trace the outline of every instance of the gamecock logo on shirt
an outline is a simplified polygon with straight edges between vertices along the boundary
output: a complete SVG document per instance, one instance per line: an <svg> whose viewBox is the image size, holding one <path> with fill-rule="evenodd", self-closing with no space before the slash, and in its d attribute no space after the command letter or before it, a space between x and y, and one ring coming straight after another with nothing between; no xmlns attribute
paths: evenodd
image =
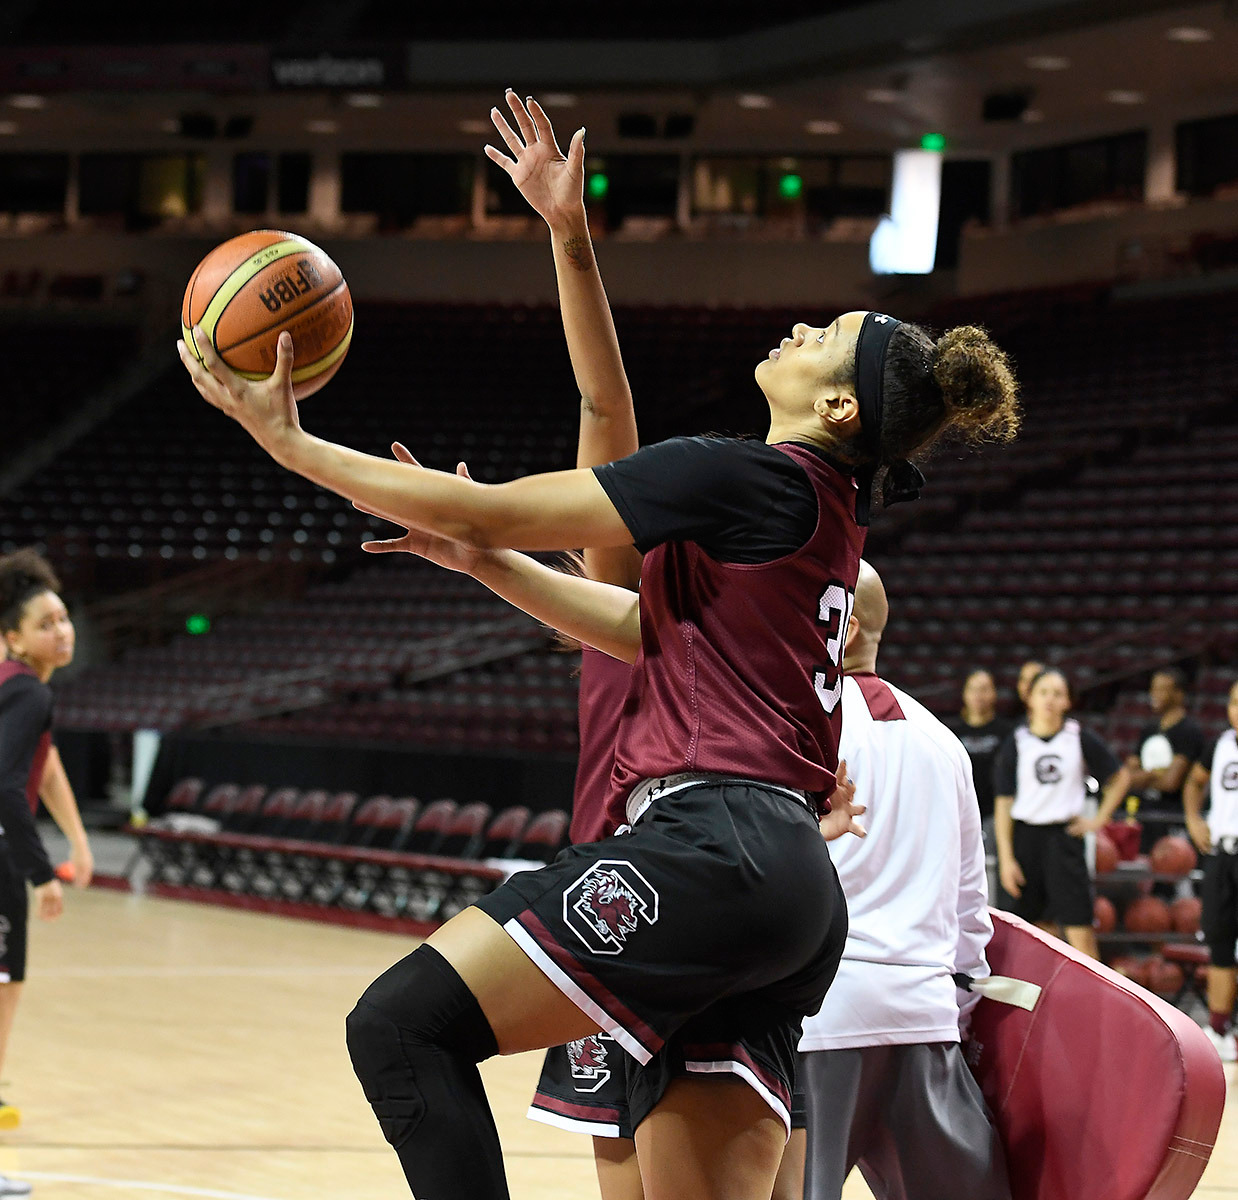
<svg viewBox="0 0 1238 1200"><path fill-rule="evenodd" d="M1226 791L1238 790L1238 763L1231 763L1226 765L1221 774L1221 787Z"/></svg>
<svg viewBox="0 0 1238 1200"><path fill-rule="evenodd" d="M1043 755L1036 760L1034 769L1037 782L1041 784L1054 784L1062 781L1061 760L1056 754Z"/></svg>
<svg viewBox="0 0 1238 1200"><path fill-rule="evenodd" d="M566 1047L570 1066L574 1090L578 1092L591 1093L598 1091L611 1077L612 1073L608 1065L609 1049L602 1043L614 1041L608 1035L598 1034L569 1042Z"/></svg>
<svg viewBox="0 0 1238 1200"><path fill-rule="evenodd" d="M617 954L623 952L629 937L643 924L654 925L658 918L658 893L632 864L625 860L601 860L592 867L564 892L564 920L580 940L595 954Z"/></svg>

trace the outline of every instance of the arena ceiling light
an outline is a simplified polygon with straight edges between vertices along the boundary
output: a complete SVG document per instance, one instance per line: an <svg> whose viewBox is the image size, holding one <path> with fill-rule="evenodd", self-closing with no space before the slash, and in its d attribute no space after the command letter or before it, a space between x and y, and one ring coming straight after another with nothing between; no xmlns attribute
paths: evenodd
<svg viewBox="0 0 1238 1200"><path fill-rule="evenodd" d="M318 134L332 134L338 132L339 124L337 121L330 119L311 119L306 121L304 127L307 132Z"/></svg>
<svg viewBox="0 0 1238 1200"><path fill-rule="evenodd" d="M19 127L16 121L4 120L0 120L0 136L16 135L19 131Z"/></svg>
<svg viewBox="0 0 1238 1200"><path fill-rule="evenodd" d="M47 102L46 97L36 94L14 94L8 98L8 104L14 108L31 111L45 109Z"/></svg>
<svg viewBox="0 0 1238 1200"><path fill-rule="evenodd" d="M1211 30L1202 27L1190 26L1176 26L1168 30L1165 35L1167 39L1182 43L1202 43L1212 41L1215 35Z"/></svg>
<svg viewBox="0 0 1238 1200"><path fill-rule="evenodd" d="M578 103L578 97L574 94L563 92L550 92L536 98L543 108L568 108L575 107Z"/></svg>
<svg viewBox="0 0 1238 1200"><path fill-rule="evenodd" d="M345 104L355 109L376 109L383 106L383 97L376 93L349 93L344 98Z"/></svg>
<svg viewBox="0 0 1238 1200"><path fill-rule="evenodd" d="M1105 93L1105 99L1109 102L1115 104L1129 106L1141 104L1146 101L1146 94L1140 91L1131 89L1112 89Z"/></svg>
<svg viewBox="0 0 1238 1200"><path fill-rule="evenodd" d="M1030 56L1025 59L1026 66L1032 69L1047 71L1058 71L1068 69L1071 64L1071 60L1065 56L1057 55L1043 54Z"/></svg>
<svg viewBox="0 0 1238 1200"><path fill-rule="evenodd" d="M467 118L459 121L457 127L460 132L471 135L486 134L492 131L494 127L490 122L476 118Z"/></svg>
<svg viewBox="0 0 1238 1200"><path fill-rule="evenodd" d="M885 88L878 87L867 89L864 94L865 99L872 103L889 104L897 103L902 97L902 93L892 88Z"/></svg>
<svg viewBox="0 0 1238 1200"><path fill-rule="evenodd" d="M842 124L835 120L821 119L806 121L805 128L806 132L815 135L835 135L841 133L843 128Z"/></svg>
<svg viewBox="0 0 1238 1200"><path fill-rule="evenodd" d="M1032 108L1028 108L1022 114L1020 119L1023 123L1032 124L1037 124L1045 121L1045 113L1041 110Z"/></svg>
<svg viewBox="0 0 1238 1200"><path fill-rule="evenodd" d="M767 109L773 107L774 102L772 98L766 95L753 93L747 93L737 96L737 104L742 108L754 110Z"/></svg>

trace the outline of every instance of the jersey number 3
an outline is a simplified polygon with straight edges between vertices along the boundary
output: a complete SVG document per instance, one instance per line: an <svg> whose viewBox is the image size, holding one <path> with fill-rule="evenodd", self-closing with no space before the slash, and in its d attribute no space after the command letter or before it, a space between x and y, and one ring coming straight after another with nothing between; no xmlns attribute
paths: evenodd
<svg viewBox="0 0 1238 1200"><path fill-rule="evenodd" d="M814 688L827 714L833 714L842 697L842 679L841 666L848 627L854 604L854 592L840 581L833 580L827 586L819 598L817 621L824 629L825 643L828 665L814 667L813 675Z"/></svg>

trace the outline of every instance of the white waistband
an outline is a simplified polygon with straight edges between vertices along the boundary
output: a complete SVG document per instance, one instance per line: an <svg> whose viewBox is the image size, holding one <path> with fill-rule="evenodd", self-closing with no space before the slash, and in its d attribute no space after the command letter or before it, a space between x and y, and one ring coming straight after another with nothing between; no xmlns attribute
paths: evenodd
<svg viewBox="0 0 1238 1200"><path fill-rule="evenodd" d="M701 772L682 772L659 778L644 780L632 790L625 805L628 825L633 827L654 801L691 787L726 784L749 786L781 793L803 805L815 814L815 809L806 792L764 781L727 775Z"/></svg>

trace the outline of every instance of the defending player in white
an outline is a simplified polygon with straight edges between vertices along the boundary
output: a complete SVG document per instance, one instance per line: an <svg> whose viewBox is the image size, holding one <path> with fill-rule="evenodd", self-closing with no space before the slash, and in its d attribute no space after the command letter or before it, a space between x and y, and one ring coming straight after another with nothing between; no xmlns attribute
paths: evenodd
<svg viewBox="0 0 1238 1200"><path fill-rule="evenodd" d="M862 562L845 650L842 752L857 789L856 802L866 804L868 836L831 842L830 850L849 905L850 929L839 971L819 1013L805 1021L798 1084L807 1096L807 1130L793 1133L775 1197L798 1197L801 1172L805 1200L838 1200L850 1170L857 1164L878 1200L943 1200L966 1196L1000 1200L1010 1196L1004 1153L981 1093L965 1062L959 1039L976 997L956 988L955 973L977 979L989 975L984 949L992 936L980 818L969 759L960 741L921 704L876 676L876 657L889 609L878 572Z"/></svg>

